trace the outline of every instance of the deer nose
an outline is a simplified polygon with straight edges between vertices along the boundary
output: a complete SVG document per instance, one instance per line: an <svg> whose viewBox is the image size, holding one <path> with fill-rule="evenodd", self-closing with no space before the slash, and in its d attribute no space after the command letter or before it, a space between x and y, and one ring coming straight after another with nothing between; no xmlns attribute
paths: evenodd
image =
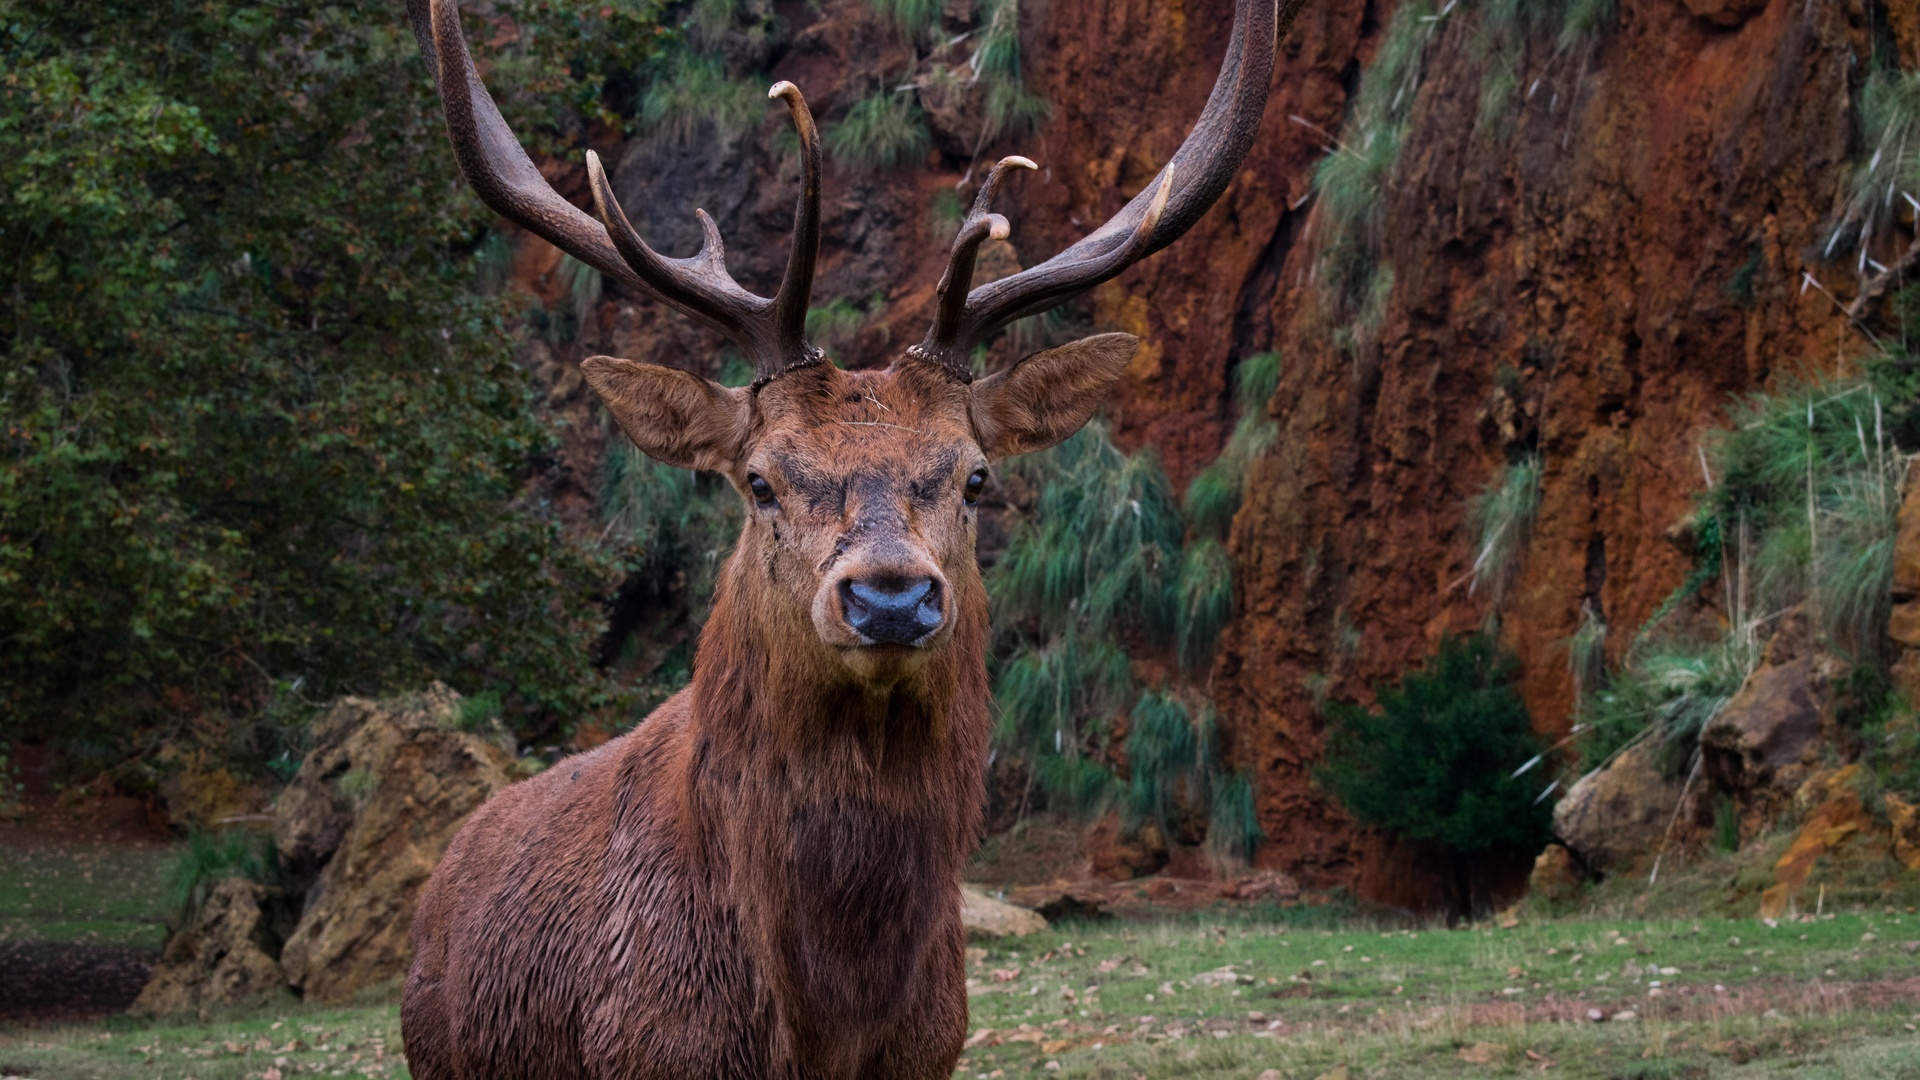
<svg viewBox="0 0 1920 1080"><path fill-rule="evenodd" d="M943 621L942 591L938 581L931 577L876 576L857 580L843 580L839 586L845 621L852 629L872 643L883 644L912 645L937 630Z"/></svg>

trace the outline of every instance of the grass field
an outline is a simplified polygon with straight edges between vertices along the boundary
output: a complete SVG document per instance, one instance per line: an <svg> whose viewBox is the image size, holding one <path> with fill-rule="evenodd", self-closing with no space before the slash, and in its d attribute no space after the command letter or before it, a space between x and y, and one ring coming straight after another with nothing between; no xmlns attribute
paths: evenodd
<svg viewBox="0 0 1920 1080"><path fill-rule="evenodd" d="M979 948L969 955L973 1028L958 1077L1227 1078L1414 1077L1518 1075L1623 1078L1742 1077L1920 1078L1920 917L1902 911L1811 917L1770 926L1758 920L1539 920L1508 929L1379 928L1351 921L1334 924L1304 908L1150 923L1088 922ZM230 1080L306 1075L403 1077L395 1003L390 990L351 1008L313 1009L288 999L204 1018L0 1029L0 1073L58 1079L143 1077Z"/></svg>
<svg viewBox="0 0 1920 1080"><path fill-rule="evenodd" d="M0 942L113 945L148 948L157 953L166 935L166 871L174 853L165 847L75 843L10 843L0 846Z"/></svg>

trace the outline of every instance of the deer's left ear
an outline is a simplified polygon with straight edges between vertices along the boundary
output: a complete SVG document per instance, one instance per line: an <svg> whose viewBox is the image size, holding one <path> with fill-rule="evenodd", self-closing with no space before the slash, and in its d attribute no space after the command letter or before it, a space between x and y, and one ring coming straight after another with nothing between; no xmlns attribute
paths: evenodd
<svg viewBox="0 0 1920 1080"><path fill-rule="evenodd" d="M583 375L608 408L621 428L640 450L664 463L681 468L727 471L737 464L748 433L750 418L750 393L744 389L730 389L686 371L654 364L596 355L581 362Z"/></svg>
<svg viewBox="0 0 1920 1080"><path fill-rule="evenodd" d="M1033 355L973 386L970 412L982 449L994 459L1046 449L1071 436L1091 418L1136 353L1140 340L1129 333L1111 333L1087 338Z"/></svg>

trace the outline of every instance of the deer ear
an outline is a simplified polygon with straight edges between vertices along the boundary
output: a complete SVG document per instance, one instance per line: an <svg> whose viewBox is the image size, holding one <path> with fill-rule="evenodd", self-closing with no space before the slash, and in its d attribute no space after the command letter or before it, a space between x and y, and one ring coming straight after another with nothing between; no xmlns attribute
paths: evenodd
<svg viewBox="0 0 1920 1080"><path fill-rule="evenodd" d="M738 463L749 430L750 395L748 390L727 388L686 371L655 364L595 355L582 361L582 373L633 443L651 457L676 467L727 472Z"/></svg>
<svg viewBox="0 0 1920 1080"><path fill-rule="evenodd" d="M1035 354L974 385L971 402L972 419L983 450L993 459L1041 450L1061 442L1087 423L1134 356L1140 340L1131 334L1111 333L1088 338Z"/></svg>

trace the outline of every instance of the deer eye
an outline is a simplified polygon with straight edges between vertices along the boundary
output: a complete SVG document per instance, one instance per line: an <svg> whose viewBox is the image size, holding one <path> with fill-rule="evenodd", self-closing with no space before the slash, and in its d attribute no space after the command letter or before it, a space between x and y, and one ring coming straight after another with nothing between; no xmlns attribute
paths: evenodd
<svg viewBox="0 0 1920 1080"><path fill-rule="evenodd" d="M977 503L988 478L987 469L982 468L976 470L970 475L965 483L963 494L963 498L966 504L973 505Z"/></svg>
<svg viewBox="0 0 1920 1080"><path fill-rule="evenodd" d="M770 484L761 476L757 474L749 474L748 483L751 492L757 502L763 506L772 505L775 501L775 494Z"/></svg>

